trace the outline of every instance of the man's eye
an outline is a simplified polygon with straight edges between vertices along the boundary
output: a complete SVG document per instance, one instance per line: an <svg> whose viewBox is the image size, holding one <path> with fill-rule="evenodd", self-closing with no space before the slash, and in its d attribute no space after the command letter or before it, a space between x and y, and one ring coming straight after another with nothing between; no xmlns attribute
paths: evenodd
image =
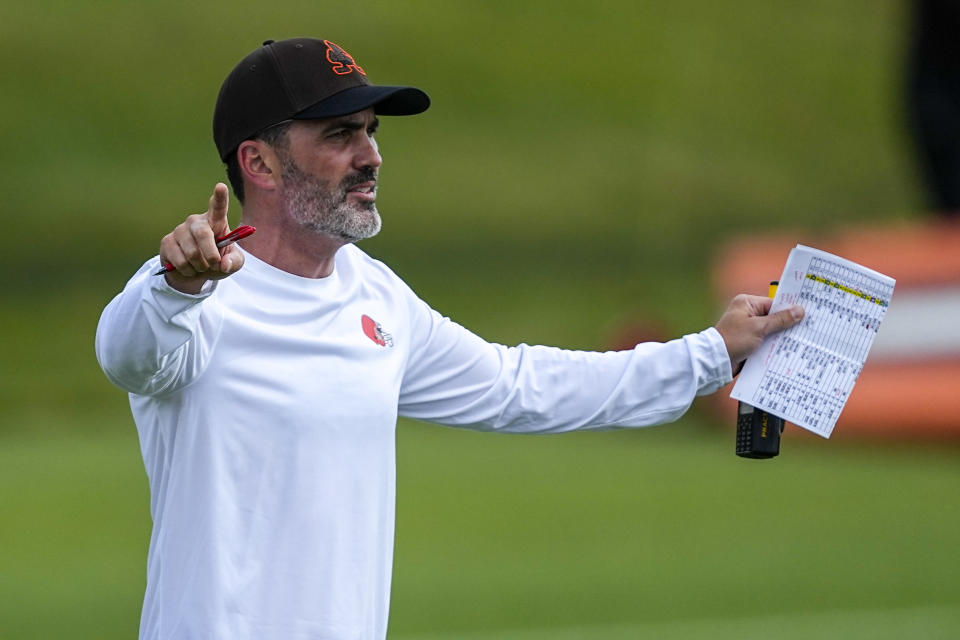
<svg viewBox="0 0 960 640"><path fill-rule="evenodd" d="M329 133L327 137L331 139L344 139L349 137L350 131L345 129L340 129L342 130L337 130Z"/></svg>

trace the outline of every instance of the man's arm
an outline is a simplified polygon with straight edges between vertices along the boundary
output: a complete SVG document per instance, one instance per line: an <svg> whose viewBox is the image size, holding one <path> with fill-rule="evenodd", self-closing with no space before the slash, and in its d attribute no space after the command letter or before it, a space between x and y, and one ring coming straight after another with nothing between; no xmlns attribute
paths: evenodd
<svg viewBox="0 0 960 640"><path fill-rule="evenodd" d="M104 310L98 323L95 348L98 360L107 377L115 384L130 392L145 395L164 393L188 384L206 368L210 347L215 341L223 315L215 301L206 302L214 292L216 281L236 272L243 264L243 254L234 246L226 248L222 257L213 239L227 231L227 187L221 183L216 186L206 213L190 216L162 240L159 263L171 263L175 269L162 277L153 275L158 263L153 260L146 263Z"/></svg>
<svg viewBox="0 0 960 640"><path fill-rule="evenodd" d="M604 429L650 425L673 421L684 414L696 396L714 392L732 379L733 369L762 342L763 336L797 323L803 309L768 316L770 299L748 296L737 296L714 328L663 343L645 342L628 351L597 353L524 345L513 347L491 344L430 309L421 317L422 343L415 345L400 391L400 414L426 421L485 430L526 433L548 433L585 429Z"/></svg>
<svg viewBox="0 0 960 640"><path fill-rule="evenodd" d="M643 343L628 351L597 353L524 345L509 347L488 343L430 309L422 319L422 342L414 347L400 393L400 414L432 422L508 432L539 433L649 425L672 421L684 414L696 396L712 392L732 380L732 368L760 343L763 335L796 323L792 314L764 315L770 308L748 297L737 297L715 328L664 343Z"/></svg>

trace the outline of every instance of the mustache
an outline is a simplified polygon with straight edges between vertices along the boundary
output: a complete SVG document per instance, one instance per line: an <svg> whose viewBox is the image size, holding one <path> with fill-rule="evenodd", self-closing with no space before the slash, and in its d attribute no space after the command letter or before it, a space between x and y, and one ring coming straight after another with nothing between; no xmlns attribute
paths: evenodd
<svg viewBox="0 0 960 640"><path fill-rule="evenodd" d="M354 174L347 176L342 180L340 185L341 189L345 191L357 185L372 181L376 183L377 177L377 171L371 167L365 167Z"/></svg>

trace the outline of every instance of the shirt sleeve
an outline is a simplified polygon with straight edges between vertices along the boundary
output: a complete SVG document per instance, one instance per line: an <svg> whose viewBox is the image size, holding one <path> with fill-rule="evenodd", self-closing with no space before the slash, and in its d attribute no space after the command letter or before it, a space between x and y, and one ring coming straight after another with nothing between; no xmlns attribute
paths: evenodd
<svg viewBox="0 0 960 640"><path fill-rule="evenodd" d="M713 328L664 343L640 343L633 350L599 353L522 344L512 348L487 342L424 305L422 341L414 345L401 387L399 413L404 416L427 421L482 430L522 433L549 433L585 429L606 429L643 426L673 421L685 413L696 396L711 393L732 380L731 365L721 335Z"/></svg>
<svg viewBox="0 0 960 640"><path fill-rule="evenodd" d="M157 259L152 259L143 265L116 297L105 308L98 323L95 346L98 362L110 381L129 392L144 395L159 395L187 386L201 374L209 361L222 321L221 309L211 298L218 284L209 280L198 295L185 294L169 286L165 278L151 276L157 265Z"/></svg>

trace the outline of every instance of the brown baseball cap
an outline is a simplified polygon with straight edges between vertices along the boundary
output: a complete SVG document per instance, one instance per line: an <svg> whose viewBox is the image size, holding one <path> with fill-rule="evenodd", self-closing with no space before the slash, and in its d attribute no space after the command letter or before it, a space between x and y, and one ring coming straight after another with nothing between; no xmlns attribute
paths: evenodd
<svg viewBox="0 0 960 640"><path fill-rule="evenodd" d="M411 115L423 112L430 106L430 100L426 93L414 87L371 85L365 72L343 48L331 41L311 38L294 38L280 41L268 40L238 63L223 82L217 99L213 120L214 140L221 158L224 162L243 141L271 126L287 120L335 117L357 112L372 107L381 115Z"/></svg>

